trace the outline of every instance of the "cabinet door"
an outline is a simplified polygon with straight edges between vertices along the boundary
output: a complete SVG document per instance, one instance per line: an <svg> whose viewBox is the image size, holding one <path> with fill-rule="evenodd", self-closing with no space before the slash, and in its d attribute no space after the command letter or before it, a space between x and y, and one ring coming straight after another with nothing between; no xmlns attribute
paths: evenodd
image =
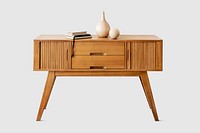
<svg viewBox="0 0 200 133"><path fill-rule="evenodd" d="M58 41L42 41L38 42L36 41L34 45L34 70L42 70L46 71L55 70L64 70L70 68L70 59L71 61L70 53L71 55L69 48L70 50L70 42Z"/></svg>
<svg viewBox="0 0 200 133"><path fill-rule="evenodd" d="M136 70L139 71L161 71L162 69L162 42L160 41L158 42L133 42L129 43L130 53L130 69Z"/></svg>

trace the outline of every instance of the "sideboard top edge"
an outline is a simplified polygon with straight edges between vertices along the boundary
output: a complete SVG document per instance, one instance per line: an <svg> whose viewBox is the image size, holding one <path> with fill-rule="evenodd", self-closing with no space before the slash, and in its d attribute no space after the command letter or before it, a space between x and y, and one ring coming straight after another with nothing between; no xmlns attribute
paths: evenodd
<svg viewBox="0 0 200 133"><path fill-rule="evenodd" d="M128 41L126 42L131 41L162 41L162 39L161 39L155 35L121 35L116 39L112 39L108 37L109 38L98 38L95 34L94 36L93 34L91 39L87 39L75 40L78 41ZM37 37L33 40L36 41L72 41L72 39L69 39L65 36L67 35L41 35Z"/></svg>

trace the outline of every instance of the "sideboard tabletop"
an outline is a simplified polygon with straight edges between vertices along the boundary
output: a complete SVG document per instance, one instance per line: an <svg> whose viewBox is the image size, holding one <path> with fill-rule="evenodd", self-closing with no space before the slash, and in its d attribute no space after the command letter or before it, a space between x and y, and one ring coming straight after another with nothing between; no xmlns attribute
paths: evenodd
<svg viewBox="0 0 200 133"><path fill-rule="evenodd" d="M91 39L85 39L75 40L78 41L159 41L163 40L161 39L155 35L121 35L116 39L112 39L108 37L109 38L98 38L95 34L94 36L93 34ZM69 39L65 36L67 35L41 35L37 37L33 40L38 41L43 41L47 40L46 41L50 40L65 41L70 41L73 39Z"/></svg>

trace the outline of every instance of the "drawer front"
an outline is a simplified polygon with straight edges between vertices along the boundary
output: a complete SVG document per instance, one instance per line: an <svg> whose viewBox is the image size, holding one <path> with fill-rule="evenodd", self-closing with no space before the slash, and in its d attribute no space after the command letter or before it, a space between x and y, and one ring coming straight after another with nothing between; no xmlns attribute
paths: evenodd
<svg viewBox="0 0 200 133"><path fill-rule="evenodd" d="M124 55L125 48L124 44L125 46L124 42L75 42L74 49L74 54L75 56L82 55L109 55L107 56L112 55Z"/></svg>
<svg viewBox="0 0 200 133"><path fill-rule="evenodd" d="M74 67L74 69L78 68L85 69L111 69L118 68L116 69L123 68L124 68L124 56L74 56L74 58L72 58L72 70Z"/></svg>

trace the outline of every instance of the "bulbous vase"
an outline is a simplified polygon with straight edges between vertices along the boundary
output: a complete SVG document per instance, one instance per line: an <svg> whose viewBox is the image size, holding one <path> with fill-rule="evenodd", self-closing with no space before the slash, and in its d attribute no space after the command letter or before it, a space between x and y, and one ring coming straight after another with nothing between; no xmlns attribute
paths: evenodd
<svg viewBox="0 0 200 133"><path fill-rule="evenodd" d="M101 20L97 25L96 28L96 32L97 36L101 38L105 38L108 37L110 28L110 26L106 20L105 17L105 12L103 12Z"/></svg>

